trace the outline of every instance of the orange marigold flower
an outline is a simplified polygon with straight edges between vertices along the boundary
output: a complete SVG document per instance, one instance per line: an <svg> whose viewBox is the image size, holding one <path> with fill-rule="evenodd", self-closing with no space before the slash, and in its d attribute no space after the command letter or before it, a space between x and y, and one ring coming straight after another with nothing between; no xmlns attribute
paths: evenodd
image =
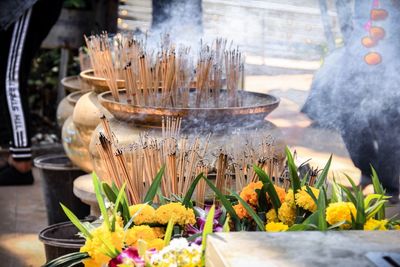
<svg viewBox="0 0 400 267"><path fill-rule="evenodd" d="M236 204L238 205L234 205L233 207L236 213L240 219L247 218L251 218L251 217L247 212L245 208L240 204Z"/></svg>
<svg viewBox="0 0 400 267"><path fill-rule="evenodd" d="M258 198L257 194L255 190L257 189L261 189L263 185L261 181L257 181L259 182L251 182L250 184L243 188L240 194L240 197L248 203L254 206L258 206Z"/></svg>

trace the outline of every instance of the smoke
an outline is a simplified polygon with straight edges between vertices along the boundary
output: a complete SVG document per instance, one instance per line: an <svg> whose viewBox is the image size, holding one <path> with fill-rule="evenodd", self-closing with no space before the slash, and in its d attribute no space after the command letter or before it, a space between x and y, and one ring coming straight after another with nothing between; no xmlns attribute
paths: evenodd
<svg viewBox="0 0 400 267"><path fill-rule="evenodd" d="M353 19L354 29L345 46L334 51L325 58L323 66L315 75L310 94L303 108L303 112L323 126L337 129L341 134L355 166L361 170L362 176L362 183L368 183L369 177L371 173L370 164L375 168L386 191L390 195L396 196L399 192L400 154L400 79L399 71L400 67L400 9L395 4L399 1L384 0L378 1L381 9L385 9L389 15L385 20L377 21L369 21L371 6L371 1L356 0ZM368 31L368 23L385 30L385 37L371 48L364 47L361 42L362 38L370 35ZM371 52L379 53L382 59L381 63L374 65L368 65L364 55Z"/></svg>
<svg viewBox="0 0 400 267"><path fill-rule="evenodd" d="M389 13L389 17L384 21L374 23L374 25L384 28L386 33L385 37L375 48L369 49L361 45L361 39L369 34L364 28L369 19L370 1L364 2L369 4L360 4L359 9L355 8L354 23L354 30L346 46L334 51L325 58L323 66L315 75L310 95L303 109L309 116L325 126L342 130L351 122L361 128L370 127L371 118L378 118L383 124L387 118L386 114L389 108L399 112L399 106L394 103L399 103L400 91L400 76L398 72L400 65L400 32L397 27L400 23L400 17L399 10L392 6L389 1L381 1ZM382 57L382 63L375 65L368 65L364 60L364 56L371 51L378 52Z"/></svg>

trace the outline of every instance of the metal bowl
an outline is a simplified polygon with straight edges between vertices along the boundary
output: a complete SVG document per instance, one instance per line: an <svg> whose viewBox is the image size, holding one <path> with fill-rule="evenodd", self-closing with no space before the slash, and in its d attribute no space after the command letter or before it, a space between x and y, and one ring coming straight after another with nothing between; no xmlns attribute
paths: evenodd
<svg viewBox="0 0 400 267"><path fill-rule="evenodd" d="M98 97L100 103L116 118L122 121L129 122L133 122L139 125L156 126L160 127L163 116L181 117L187 125L196 126L197 124L202 125L207 124L211 125L227 123L236 123L239 125L247 121L253 122L256 120L262 120L271 112L278 107L280 101L277 97L267 94L258 93L243 91L238 92L243 100L243 105L239 107L210 107L190 108L168 107L137 106L126 103L126 90L120 90L120 102L116 102L113 98L111 92L107 92L101 93ZM194 101L195 92L191 92L191 97ZM226 94L226 90L222 90L221 97Z"/></svg>
<svg viewBox="0 0 400 267"><path fill-rule="evenodd" d="M77 75L73 76L70 76L66 77L61 80L61 84L64 86L65 90L72 93L73 92L85 90L84 91L90 90L90 87L82 83L82 82L81 78Z"/></svg>
<svg viewBox="0 0 400 267"><path fill-rule="evenodd" d="M97 93L101 93L110 90L106 82L106 78L98 77L94 76L94 71L93 69L90 69L83 71L80 73L80 77L86 82L90 85L93 86L95 92ZM125 80L118 79L117 81L117 85L119 89L124 88L125 86Z"/></svg>

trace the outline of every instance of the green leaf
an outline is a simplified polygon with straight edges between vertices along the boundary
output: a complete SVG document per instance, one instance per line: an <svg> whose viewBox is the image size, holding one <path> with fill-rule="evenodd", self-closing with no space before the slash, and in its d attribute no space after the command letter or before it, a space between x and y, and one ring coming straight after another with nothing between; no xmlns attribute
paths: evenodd
<svg viewBox="0 0 400 267"><path fill-rule="evenodd" d="M183 200L182 205L183 205L187 208L192 208L193 204L192 206L191 199L193 194L196 187L198 183L201 179L203 177L203 173L200 173L193 181L186 194Z"/></svg>
<svg viewBox="0 0 400 267"><path fill-rule="evenodd" d="M200 237L201 235L202 237L202 233L197 233L195 234L194 234L186 238L189 242L192 242L196 240L196 238Z"/></svg>
<svg viewBox="0 0 400 267"><path fill-rule="evenodd" d="M43 267L55 267L72 266L77 264L81 262L85 259L90 258L89 254L86 252L75 252L73 253L67 254L59 257L55 259L50 261L43 265Z"/></svg>
<svg viewBox="0 0 400 267"><path fill-rule="evenodd" d="M115 194L113 190L106 182L103 182L101 183L103 191L108 200L112 203L116 203L115 202L117 198L117 194L119 193Z"/></svg>
<svg viewBox="0 0 400 267"><path fill-rule="evenodd" d="M226 218L224 223L223 226L223 230L221 231L226 232L230 232L229 222L228 218Z"/></svg>
<svg viewBox="0 0 400 267"><path fill-rule="evenodd" d="M213 233L213 226L215 211L215 205L212 205L207 215L205 223L203 230L202 237L202 249L203 253L205 252L207 235Z"/></svg>
<svg viewBox="0 0 400 267"><path fill-rule="evenodd" d="M123 198L123 194L125 193L126 181L121 188L119 193L115 202L115 204L113 212L112 227L111 225L112 231L115 231L115 224L117 216L118 210L120 203Z"/></svg>
<svg viewBox="0 0 400 267"><path fill-rule="evenodd" d="M202 176L202 177L210 188L212 189L217 197L221 202L221 203L229 214L235 226L235 229L238 230L239 228L239 224L240 220L238 216L232 206L231 202L229 202L225 196L219 191L211 181L204 176Z"/></svg>
<svg viewBox="0 0 400 267"><path fill-rule="evenodd" d="M288 230L289 231L302 231L307 230L312 228L311 225L315 225L316 222L317 224L318 218L318 212L314 212L309 216L301 223L298 223L291 226Z"/></svg>
<svg viewBox="0 0 400 267"><path fill-rule="evenodd" d="M383 187L379 181L379 178L376 171L373 167L374 166L370 165L371 167L372 174L371 177L373 185L374 191L376 194L385 195L385 191L383 188ZM376 214L376 219L381 220L385 219L386 215L385 214L385 205L383 205L378 211Z"/></svg>
<svg viewBox="0 0 400 267"><path fill-rule="evenodd" d="M74 213L61 203L60 204L64 212L69 219L78 229L86 238L92 239L93 237L90 233L90 232L81 222L74 214Z"/></svg>
<svg viewBox="0 0 400 267"><path fill-rule="evenodd" d="M231 194L237 198L240 203L246 210L253 219L257 225L260 231L265 231L265 226L263 222L255 211L250 207L248 203L241 198L236 192L231 192Z"/></svg>
<svg viewBox="0 0 400 267"><path fill-rule="evenodd" d="M322 187L318 197L317 205L318 217L318 229L321 231L325 231L327 230L326 213L325 215L326 209L326 202L325 191L324 187Z"/></svg>
<svg viewBox="0 0 400 267"><path fill-rule="evenodd" d="M352 187L354 192L356 192L360 191L359 187L357 187L357 186L351 177L346 174L343 175L345 175L347 179L350 183Z"/></svg>
<svg viewBox="0 0 400 267"><path fill-rule="evenodd" d="M253 168L256 173L261 181L263 182L263 189L265 185L265 190L266 191L262 190L262 193L267 192L271 200L271 202L277 214L278 212L279 207L280 209L281 203L279 197L275 189L274 185L270 179L270 178L262 169L255 165L254 164ZM262 211L267 211L266 209Z"/></svg>
<svg viewBox="0 0 400 267"><path fill-rule="evenodd" d="M389 197L383 195L377 194L370 194L366 196L364 200L364 204L365 208L367 208L371 206L371 202L373 202L373 200L379 201L383 199L388 199Z"/></svg>
<svg viewBox="0 0 400 267"><path fill-rule="evenodd" d="M169 245L170 241L171 240L174 227L174 223L172 219L170 219L168 223L164 237L164 245L165 247Z"/></svg>
<svg viewBox="0 0 400 267"><path fill-rule="evenodd" d="M337 185L343 190L341 191L344 191L347 197L347 200L352 202L355 206L357 205L357 201L354 195L352 194L348 188L340 184Z"/></svg>
<svg viewBox="0 0 400 267"><path fill-rule="evenodd" d="M301 181L301 187L305 186L307 182L310 178L310 174L308 171L304 176Z"/></svg>
<svg viewBox="0 0 400 267"><path fill-rule="evenodd" d="M357 202L356 209L357 211L355 223L355 226L357 230L363 230L363 227L366 221L366 218L364 204L364 198L362 193L360 189L356 194Z"/></svg>
<svg viewBox="0 0 400 267"><path fill-rule="evenodd" d="M166 198L163 196L162 192L161 187L158 187L157 191L157 195L159 199L159 203L160 205L164 205L168 202L166 202Z"/></svg>
<svg viewBox="0 0 400 267"><path fill-rule="evenodd" d="M386 200L380 200L375 203L371 207L367 208L365 212L367 217L366 219L368 219L374 217L382 208L386 202Z"/></svg>
<svg viewBox="0 0 400 267"><path fill-rule="evenodd" d="M331 154L323 170L318 177L316 182L315 187L319 189L320 188L324 185L328 174L332 159L332 155Z"/></svg>
<svg viewBox="0 0 400 267"><path fill-rule="evenodd" d="M342 202L342 191L338 185L334 177L333 179L332 185L331 202L333 203L338 202Z"/></svg>
<svg viewBox="0 0 400 267"><path fill-rule="evenodd" d="M288 147L286 147L285 150L287 158L287 162L289 170L289 174L292 187L294 193L301 189L301 184L300 180L298 176L297 169L296 165L295 165L293 157Z"/></svg>
<svg viewBox="0 0 400 267"><path fill-rule="evenodd" d="M309 186L310 185L306 185L306 191L310 196L313 200L316 205L318 205L318 201L312 190Z"/></svg>
<svg viewBox="0 0 400 267"><path fill-rule="evenodd" d="M107 183L103 182L102 185L103 191L109 201L115 204L117 199L117 194L118 196L119 192L118 188L114 185L112 189ZM118 209L118 210L121 214L123 218L124 224L125 224L130 220L129 205L128 207L127 197L125 192L124 191L122 197L120 205L121 203L121 205Z"/></svg>
<svg viewBox="0 0 400 267"><path fill-rule="evenodd" d="M107 227L110 231L112 230L111 227L109 218L107 210L105 206L105 202L102 194L102 190L101 189L99 180L97 176L93 171L92 174L92 175L95 193L97 201L98 202L102 217Z"/></svg>
<svg viewBox="0 0 400 267"><path fill-rule="evenodd" d="M162 178L164 173L165 167L165 165L163 165L160 169L153 181L145 197L143 202L147 202L151 204L153 201L153 200L157 193L159 187L161 183Z"/></svg>

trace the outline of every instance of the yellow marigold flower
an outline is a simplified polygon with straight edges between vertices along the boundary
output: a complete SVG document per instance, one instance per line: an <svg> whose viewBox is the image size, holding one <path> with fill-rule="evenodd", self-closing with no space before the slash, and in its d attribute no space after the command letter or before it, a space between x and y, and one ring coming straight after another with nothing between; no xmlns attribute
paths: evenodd
<svg viewBox="0 0 400 267"><path fill-rule="evenodd" d="M331 225L333 225L343 221L350 222L348 223L343 224L339 227L342 229L349 229L351 226L351 222L352 220L351 213L355 219L356 215L356 209L353 203L351 202L338 202L336 203L330 203L326 210L326 221Z"/></svg>
<svg viewBox="0 0 400 267"><path fill-rule="evenodd" d="M128 246L136 246L139 239L143 240L147 242L151 241L157 238L153 230L150 226L146 225L141 225L139 226L135 226L127 230L125 234L125 244Z"/></svg>
<svg viewBox="0 0 400 267"><path fill-rule="evenodd" d="M161 227L153 227L153 230L157 238L163 238L165 234L165 229Z"/></svg>
<svg viewBox="0 0 400 267"><path fill-rule="evenodd" d="M151 206L147 204L138 204L129 207L129 211L131 216L133 216L136 212L140 210L139 214L134 218L134 223L135 225L148 224L154 223L155 213L155 209Z"/></svg>
<svg viewBox="0 0 400 267"><path fill-rule="evenodd" d="M274 210L273 208L269 210L266 214L266 218L268 223L273 222L277 222L279 221L275 209Z"/></svg>
<svg viewBox="0 0 400 267"><path fill-rule="evenodd" d="M307 189L304 185L295 195L295 199L296 203L299 207L301 207L306 210L313 212L315 212L317 208L317 206L316 204L310 195L308 194ZM318 199L319 194L319 190L313 187L310 187L315 197Z"/></svg>
<svg viewBox="0 0 400 267"><path fill-rule="evenodd" d="M394 228L394 230L400 230L400 225L395 225Z"/></svg>
<svg viewBox="0 0 400 267"><path fill-rule="evenodd" d="M157 222L161 224L167 224L171 218L175 223L176 223L182 226L182 225L193 224L196 222L194 213L192 209L189 209L185 207L180 203L170 203L161 206L156 210L156 214L155 214Z"/></svg>
<svg viewBox="0 0 400 267"><path fill-rule="evenodd" d="M122 227L117 223L114 232L110 232L106 225L103 223L101 226L91 231L93 238L91 239L87 239L84 246L81 247L80 252L87 252L91 258L85 261L85 266L89 267L94 266L101 266L108 263L111 258L104 254L103 250L107 249L102 240L103 240L110 244L117 249L121 251L123 246L123 242L124 232Z"/></svg>
<svg viewBox="0 0 400 267"><path fill-rule="evenodd" d="M261 189L263 185L261 181L257 181L259 182L252 182L248 185L242 189L241 194L240 192L240 197L248 203L254 206L258 206L258 196L255 190L257 189Z"/></svg>
<svg viewBox="0 0 400 267"><path fill-rule="evenodd" d="M364 230L387 230L386 226L388 222L388 220L376 220L372 218L371 218L367 220L367 221L364 225Z"/></svg>
<svg viewBox="0 0 400 267"><path fill-rule="evenodd" d="M154 239L148 242L147 247L148 249L152 249L153 248L157 250L158 251L159 251L164 248L164 240L159 238L155 238L157 239Z"/></svg>
<svg viewBox="0 0 400 267"><path fill-rule="evenodd" d="M250 218L251 217L247 212L245 208L240 204L236 204L238 205L234 205L233 207L236 213L240 219L246 218Z"/></svg>
<svg viewBox="0 0 400 267"><path fill-rule="evenodd" d="M296 210L292 207L286 202L283 202L281 206L278 211L278 217L280 221L288 225L293 225L296 217Z"/></svg>
<svg viewBox="0 0 400 267"><path fill-rule="evenodd" d="M285 201L286 193L285 189L281 187L274 185L274 187L276 191L281 203L283 203Z"/></svg>
<svg viewBox="0 0 400 267"><path fill-rule="evenodd" d="M295 208L295 201L294 194L292 189L291 190L290 188L286 194L284 202L288 203L288 205L294 208Z"/></svg>
<svg viewBox="0 0 400 267"><path fill-rule="evenodd" d="M266 223L265 230L268 232L280 232L287 231L289 227L283 223L281 222L271 222L267 224Z"/></svg>

